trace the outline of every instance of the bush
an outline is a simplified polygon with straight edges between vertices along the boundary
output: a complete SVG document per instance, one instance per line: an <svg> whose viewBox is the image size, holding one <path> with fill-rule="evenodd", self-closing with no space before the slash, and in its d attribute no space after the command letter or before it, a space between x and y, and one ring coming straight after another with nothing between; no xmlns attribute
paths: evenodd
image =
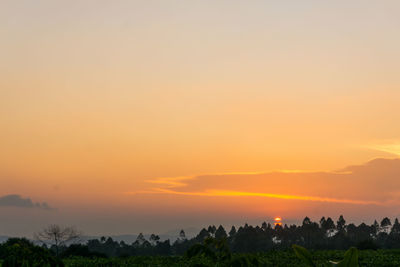
<svg viewBox="0 0 400 267"><path fill-rule="evenodd" d="M24 238L10 238L3 246L3 260L2 267L8 267L31 266L44 266L59 267L63 267L64 265L62 261L52 256L48 251L43 248L36 246L28 240Z"/></svg>

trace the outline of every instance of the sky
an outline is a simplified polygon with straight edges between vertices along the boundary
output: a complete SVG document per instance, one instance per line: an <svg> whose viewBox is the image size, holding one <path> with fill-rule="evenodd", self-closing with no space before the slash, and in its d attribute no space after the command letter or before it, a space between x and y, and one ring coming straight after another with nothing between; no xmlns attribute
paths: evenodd
<svg viewBox="0 0 400 267"><path fill-rule="evenodd" d="M299 223L306 215L317 221L322 216L338 217L342 213L348 221L358 222L399 216L400 184L397 180L400 175L400 68L399 1L294 1L210 1L149 1L60 1L2 0L0 6L0 235L30 236L50 223L74 225L89 235L163 232L189 227L202 227L211 224L238 225L246 223L260 224L281 215L284 223Z"/></svg>

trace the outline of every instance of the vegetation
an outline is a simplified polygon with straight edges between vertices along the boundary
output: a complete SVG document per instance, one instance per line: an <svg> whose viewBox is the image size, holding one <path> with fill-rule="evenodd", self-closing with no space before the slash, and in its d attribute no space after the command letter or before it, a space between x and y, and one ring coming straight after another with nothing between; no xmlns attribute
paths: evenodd
<svg viewBox="0 0 400 267"><path fill-rule="evenodd" d="M344 255L344 259L340 261L334 262L336 261L330 261L322 265L327 266L348 267L357 267L359 266L358 261L358 251L357 249L353 247L346 251ZM303 247L296 245L292 246L296 254L303 262L309 266L313 267L317 267L317 264L314 262L310 253L308 250Z"/></svg>
<svg viewBox="0 0 400 267"><path fill-rule="evenodd" d="M58 225L50 225L45 228L40 232L35 234L35 238L39 241L46 245L50 245L53 247L57 257L58 257L60 248L64 247L69 243L67 242L72 242L80 238L80 233L73 227L62 227Z"/></svg>
<svg viewBox="0 0 400 267"><path fill-rule="evenodd" d="M353 246L361 250L370 249L400 249L400 225L397 218L393 224L388 218L384 218L379 225L376 221L371 225L363 223L357 226L353 224L347 224L342 215L335 224L331 218L321 218L319 223L313 222L307 216L300 225L279 225L273 226L265 222L260 226L251 226L246 224L237 229L233 226L228 234L223 226L203 228L194 238L187 238L182 229L178 239L172 243L168 240L161 241L157 235L151 235L148 241L143 234L139 234L135 242L128 244L104 237L97 239L89 240L86 244L88 252L97 253L108 257L151 256L183 255L188 249L197 244L201 244L208 238L225 239L228 248L234 253L246 253L265 252L271 250L289 250L293 244L302 246L308 249L346 250Z"/></svg>
<svg viewBox="0 0 400 267"><path fill-rule="evenodd" d="M63 260L66 267L75 267L98 266L102 267L117 266L157 266L180 267L209 266L215 267L226 266L224 263L220 264L213 261L206 257L197 256L192 258L185 256L133 256L125 258L95 258L71 257ZM285 267L290 266L305 267L310 266L297 257L293 250L273 250L261 253L241 254L233 253L232 257L248 257L249 259L256 258L258 265L246 265L242 263L242 265L231 265L234 266L254 266L277 267ZM400 250L364 250L359 252L358 258L359 262L359 266L368 267L386 266L387 267L396 267L400 266ZM317 250L310 253L313 261L317 267L322 266L328 266L329 261L339 262L345 258L345 251L341 250Z"/></svg>
<svg viewBox="0 0 400 267"><path fill-rule="evenodd" d="M79 236L78 232L71 228L49 227L41 234L41 240L47 236L47 243L38 246L26 239L13 238L0 245L0 266L159 266L216 266L220 267L229 266L380 266L400 266L400 225L397 218L393 225L388 218L384 218L379 225L376 221L371 225L361 224L357 226L353 224L347 224L342 215L335 224L331 218L321 218L320 223L312 222L307 216L300 225L274 225L264 223L260 226L253 226L245 225L238 228L232 227L228 234L222 226L217 227L213 226L202 229L194 238L187 238L184 231L180 232L179 237L172 243L168 240L161 241L159 236L152 234L148 240L140 233L134 243L130 244L114 241L111 237L90 240L85 243L78 244L68 243Z"/></svg>
<svg viewBox="0 0 400 267"><path fill-rule="evenodd" d="M63 262L59 259L51 255L49 251L41 247L36 246L28 240L24 238L10 238L7 242L1 245L0 250L0 257L2 260L2 267L30 266L43 266L60 267L64 266Z"/></svg>
<svg viewBox="0 0 400 267"><path fill-rule="evenodd" d="M330 266L328 261L339 262L346 258L346 252L342 250L315 250L309 253L307 257L314 265L307 264L302 257L298 258L293 250L275 250L259 253L231 253L227 252L230 256L225 255L225 245L218 245L221 241L215 240L211 240L201 244L214 252L209 254L202 248L190 249L184 256L144 256L116 257L106 258L93 255L87 256L67 256L63 258L61 262L54 257L49 255L49 251L37 246L33 246L27 239L13 239L4 244L0 247L1 257L3 260L3 266L58 266L74 267L97 266L103 267L120 266L166 266L177 267L185 266L189 267L212 266L272 266L277 267L282 266ZM358 262L359 266L400 266L400 250L384 249L386 250L362 250L358 251ZM26 253L12 246L16 243L28 243L21 245L36 251L26 258ZM353 266L351 265L336 265L339 266Z"/></svg>

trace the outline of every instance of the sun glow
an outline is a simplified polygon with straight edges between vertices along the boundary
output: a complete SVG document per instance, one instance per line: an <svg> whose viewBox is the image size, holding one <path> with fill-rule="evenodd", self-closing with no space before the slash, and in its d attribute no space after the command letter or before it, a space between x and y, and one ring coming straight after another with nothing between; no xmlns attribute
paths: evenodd
<svg viewBox="0 0 400 267"><path fill-rule="evenodd" d="M274 223L275 227L277 225L282 225L282 218L280 217L275 217L274 220L275 221Z"/></svg>

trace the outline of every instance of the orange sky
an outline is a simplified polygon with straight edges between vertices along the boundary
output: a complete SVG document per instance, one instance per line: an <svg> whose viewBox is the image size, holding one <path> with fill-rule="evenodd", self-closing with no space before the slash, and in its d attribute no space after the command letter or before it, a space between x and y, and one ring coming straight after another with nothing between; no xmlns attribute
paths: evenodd
<svg viewBox="0 0 400 267"><path fill-rule="evenodd" d="M51 221L76 225L91 234L162 231L205 224L257 222L281 216L294 222L307 215L313 217L345 214L349 219L359 220L382 216L397 216L399 161L370 161L377 158L399 158L400 151L400 109L399 1L336 1L331 3L318 1L281 1L277 3L238 1L123 1L5 1L0 3L0 211L10 215L8 220L0 223L0 234L29 234ZM2 202L2 196L16 194L35 202L44 202L57 209L26 208ZM356 172L346 167L360 165ZM23 221L31 221L28 227Z"/></svg>

